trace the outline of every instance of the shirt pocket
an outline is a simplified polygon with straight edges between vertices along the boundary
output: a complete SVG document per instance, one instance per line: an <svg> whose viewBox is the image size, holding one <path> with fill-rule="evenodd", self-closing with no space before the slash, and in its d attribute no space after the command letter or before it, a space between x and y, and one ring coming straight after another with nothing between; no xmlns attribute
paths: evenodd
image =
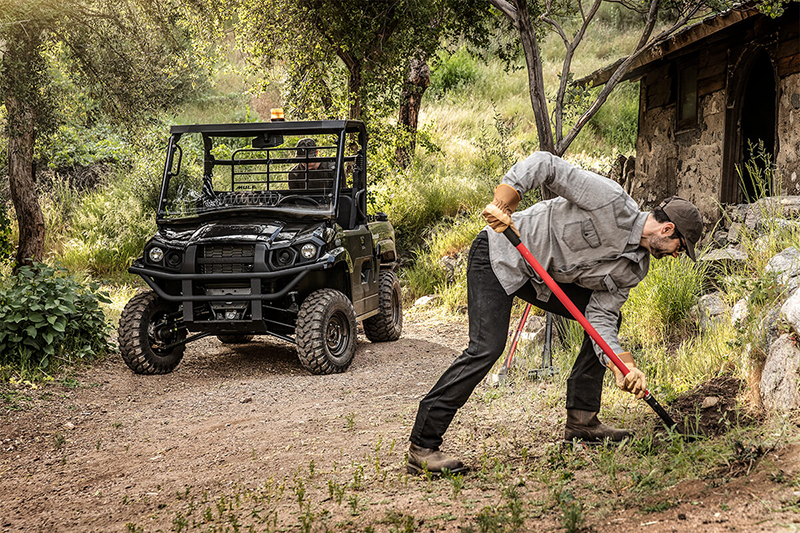
<svg viewBox="0 0 800 533"><path fill-rule="evenodd" d="M588 218L581 221L572 222L565 225L563 235L563 239L566 245L574 252L580 251L589 248L596 248L600 246L601 242L595 226L592 220Z"/></svg>

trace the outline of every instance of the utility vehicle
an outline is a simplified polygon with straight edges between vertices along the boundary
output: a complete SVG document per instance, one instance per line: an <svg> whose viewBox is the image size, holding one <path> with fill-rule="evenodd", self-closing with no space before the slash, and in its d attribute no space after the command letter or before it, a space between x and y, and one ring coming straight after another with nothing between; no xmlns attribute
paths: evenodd
<svg viewBox="0 0 800 533"><path fill-rule="evenodd" d="M395 270L397 258L393 228L385 214L367 215L367 134L361 121L315 121L293 122L275 120L265 123L172 126L157 209L157 232L146 244L142 257L134 261L128 271L141 276L151 290L135 295L125 307L119 322L119 348L125 363L137 374L170 373L181 361L187 343L214 334L225 344L250 342L254 335L268 335L296 344L300 363L313 374L343 373L353 361L357 339L357 321L362 321L365 336L373 342L397 340L402 331L402 302L400 285Z"/></svg>

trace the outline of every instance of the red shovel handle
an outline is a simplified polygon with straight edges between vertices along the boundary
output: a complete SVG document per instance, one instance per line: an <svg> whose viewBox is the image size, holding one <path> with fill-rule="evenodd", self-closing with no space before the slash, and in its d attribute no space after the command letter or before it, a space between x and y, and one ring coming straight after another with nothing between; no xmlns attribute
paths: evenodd
<svg viewBox="0 0 800 533"><path fill-rule="evenodd" d="M582 313L572 302L555 281L536 259L522 242L515 232L509 227L503 233L517 250L551 290L570 313L581 325L594 342L598 344L611 361L626 376L630 371L599 334ZM649 392L645 390L645 400L671 428L675 423L662 407Z"/></svg>

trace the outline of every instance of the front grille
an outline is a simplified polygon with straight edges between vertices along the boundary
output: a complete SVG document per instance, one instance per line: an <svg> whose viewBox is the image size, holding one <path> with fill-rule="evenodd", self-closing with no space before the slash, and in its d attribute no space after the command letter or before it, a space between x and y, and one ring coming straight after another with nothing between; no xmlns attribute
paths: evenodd
<svg viewBox="0 0 800 533"><path fill-rule="evenodd" d="M251 244L225 244L223 245L206 245L202 247L199 264L201 274L221 274L240 273L252 271L254 259L255 246ZM229 261L232 259L241 259L241 262ZM220 259L220 262L214 262L215 259Z"/></svg>

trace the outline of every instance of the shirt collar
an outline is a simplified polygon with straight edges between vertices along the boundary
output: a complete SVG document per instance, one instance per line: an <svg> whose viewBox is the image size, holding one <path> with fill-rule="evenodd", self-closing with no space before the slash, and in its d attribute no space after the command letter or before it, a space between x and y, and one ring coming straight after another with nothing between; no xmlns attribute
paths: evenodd
<svg viewBox="0 0 800 533"><path fill-rule="evenodd" d="M642 236L644 228L649 212L640 212L637 217L635 221L631 230L627 244L631 245L635 244L638 246Z"/></svg>

